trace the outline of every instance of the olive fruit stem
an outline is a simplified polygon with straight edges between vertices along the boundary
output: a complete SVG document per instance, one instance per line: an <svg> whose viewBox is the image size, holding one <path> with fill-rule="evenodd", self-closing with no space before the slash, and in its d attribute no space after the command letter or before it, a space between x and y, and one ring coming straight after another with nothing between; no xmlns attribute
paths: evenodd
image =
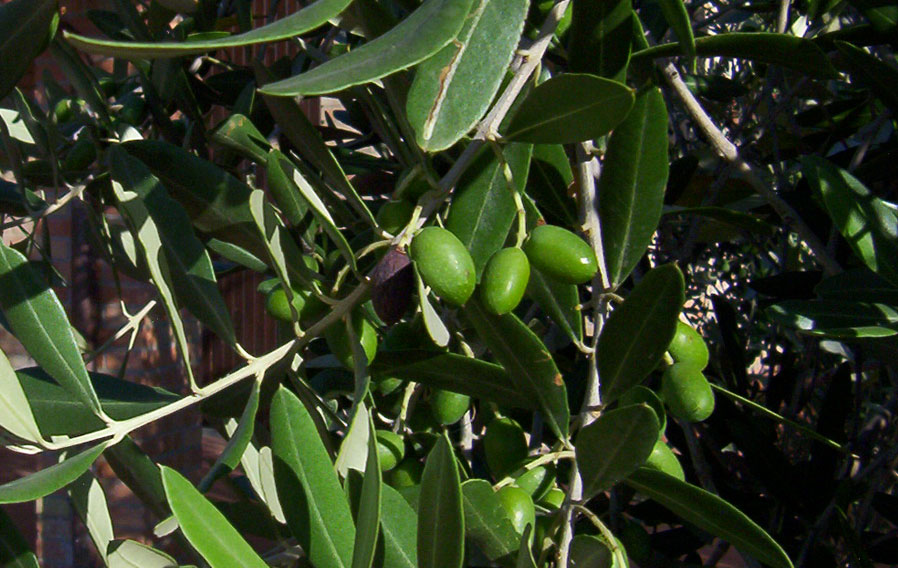
<svg viewBox="0 0 898 568"><path fill-rule="evenodd" d="M578 512L582 514L598 529L605 544L611 552L615 560L613 564L619 566L627 566L625 551L622 550L613 534L601 520L598 516L586 507L580 504L574 504L573 506Z"/></svg>
<svg viewBox="0 0 898 568"><path fill-rule="evenodd" d="M573 460L575 457L575 452L571 450L560 450L541 455L521 467L528 471L549 463L556 463L563 459L569 459ZM510 475L503 478L493 485L493 489L497 490L503 487L514 483L516 478Z"/></svg>
<svg viewBox="0 0 898 568"><path fill-rule="evenodd" d="M516 242L515 247L520 248L524 241L527 234L526 219L526 213L522 199L516 187L512 170L505 157L501 147L495 139L489 138L487 142L495 155L500 165L506 184L507 189L511 192L516 208L517 224Z"/></svg>

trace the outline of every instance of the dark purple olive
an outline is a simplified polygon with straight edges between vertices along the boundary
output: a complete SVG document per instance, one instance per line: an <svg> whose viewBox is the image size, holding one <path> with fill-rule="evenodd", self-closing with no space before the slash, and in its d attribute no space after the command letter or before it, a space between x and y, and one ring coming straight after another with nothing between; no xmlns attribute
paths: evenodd
<svg viewBox="0 0 898 568"><path fill-rule="evenodd" d="M401 319L411 303L414 285L414 275L409 258L403 251L397 248L391 248L369 274L372 281L372 302L375 312L387 325L391 325Z"/></svg>

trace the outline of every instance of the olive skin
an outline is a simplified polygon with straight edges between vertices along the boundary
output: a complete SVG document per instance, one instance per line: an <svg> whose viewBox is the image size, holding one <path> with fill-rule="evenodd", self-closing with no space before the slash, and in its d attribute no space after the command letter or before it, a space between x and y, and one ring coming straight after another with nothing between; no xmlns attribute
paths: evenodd
<svg viewBox="0 0 898 568"><path fill-rule="evenodd" d="M265 308L268 313L275 318L282 321L288 322L292 322L292 315L286 293L283 286L277 286L267 295ZM293 293L292 303L298 315L302 315L304 309L307 303L309 293L299 290L294 290Z"/></svg>
<svg viewBox="0 0 898 568"><path fill-rule="evenodd" d="M581 238L575 234L560 227L552 225L542 225L533 229L528 240L523 244L523 250L528 258L531 265L555 280L571 284L580 284L590 281L597 272L598 266L595 254L591 247Z"/></svg>
<svg viewBox="0 0 898 568"><path fill-rule="evenodd" d="M698 367L689 363L676 363L666 369L662 377L662 397L670 412L674 415L688 422L697 422L705 420L712 414L715 404L713 392L707 380Z"/></svg>
<svg viewBox="0 0 898 568"><path fill-rule="evenodd" d="M397 234L404 228L411 218L414 208L414 204L405 200L392 200L383 204L378 211L376 215L376 220L381 229L393 235Z"/></svg>
<svg viewBox="0 0 898 568"><path fill-rule="evenodd" d="M428 227L419 232L411 242L410 256L415 263L424 282L431 287L435 294L448 303L458 306L463 306L473 293L476 283L476 276L474 262L466 248L458 238L448 230L437 227Z"/></svg>
<svg viewBox="0 0 898 568"><path fill-rule="evenodd" d="M345 367L351 370L354 368L354 362L351 342L344 322L340 321L327 328L324 333L325 339L330 350ZM377 350L377 335L375 327L359 313L354 313L352 319L354 331L362 346L369 364L375 357Z"/></svg>
<svg viewBox="0 0 898 568"><path fill-rule="evenodd" d="M676 334L667 349L674 361L680 363L689 363L703 370L707 367L709 360L709 350L702 336L693 328L689 325L681 321L677 321Z"/></svg>
<svg viewBox="0 0 898 568"><path fill-rule="evenodd" d="M515 530L519 535L523 533L527 525L535 526L535 510L532 498L527 492L520 488L508 485L501 488L497 493L509 519L510 519Z"/></svg>
<svg viewBox="0 0 898 568"><path fill-rule="evenodd" d="M659 471L677 478L682 481L685 481L685 475L681 465L677 457L666 443L659 439L656 443L644 466Z"/></svg>
<svg viewBox="0 0 898 568"><path fill-rule="evenodd" d="M403 459L405 452L404 440L397 434L389 430L376 430L375 433L377 444L377 449L381 471L389 471L396 467L399 462Z"/></svg>
<svg viewBox="0 0 898 568"><path fill-rule="evenodd" d="M479 289L481 299L485 308L492 313L499 315L511 312L520 302L526 290L530 275L530 265L526 254L520 248L506 248L498 251L491 256L484 269Z"/></svg>
<svg viewBox="0 0 898 568"><path fill-rule="evenodd" d="M397 489L420 485L424 466L418 459L411 457L401 461L397 466L390 471L388 484Z"/></svg>
<svg viewBox="0 0 898 568"><path fill-rule="evenodd" d="M502 478L514 471L527 456L528 450L525 434L521 426L514 420L510 418L495 418L487 426L483 438L483 443L487 464L490 471L497 480Z"/></svg>
<svg viewBox="0 0 898 568"><path fill-rule="evenodd" d="M458 422L464 415L467 411L470 404L470 396L445 390L434 389L429 400L432 414L435 420L442 425L445 426Z"/></svg>
<svg viewBox="0 0 898 568"><path fill-rule="evenodd" d="M554 468L551 464L547 466L539 466L527 471L516 477L514 485L528 492L534 501L538 501L542 499L550 489L554 488L556 477Z"/></svg>
<svg viewBox="0 0 898 568"><path fill-rule="evenodd" d="M562 505L566 496L564 491L556 487L552 487L539 502L540 505L551 510L559 509Z"/></svg>

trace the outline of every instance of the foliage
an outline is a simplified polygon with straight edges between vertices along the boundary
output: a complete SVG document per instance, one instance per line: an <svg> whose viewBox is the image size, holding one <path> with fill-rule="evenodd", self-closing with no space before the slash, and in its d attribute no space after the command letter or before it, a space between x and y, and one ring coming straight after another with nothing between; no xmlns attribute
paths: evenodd
<svg viewBox="0 0 898 568"><path fill-rule="evenodd" d="M728 3L691 1L318 0L292 15L251 30L252 1L117 0L114 10L88 12L102 39L61 31L55 0L13 0L0 6L0 225L0 324L25 347L38 366L16 370L0 352L0 438L10 451L61 452L59 464L0 486L0 503L35 500L66 486L105 565L176 566L187 561L230 566L383 567L713 565L732 547L749 565L817 567L898 563L894 487L898 285L898 239L895 38L898 6L887 2ZM56 294L51 247L40 245L47 219L79 206L114 277L142 282L158 294L115 335L123 343L150 313L166 318L183 361L188 353L187 312L243 360L233 372L201 381L183 364L185 392L173 393L89 371L86 364L110 346L85 346ZM198 485L147 457L128 435L187 407L197 407L229 440L214 467ZM153 513L184 536L179 551L116 539L104 495L90 468L101 454ZM251 354L240 343L218 279L236 271L258 271L271 313L281 320L277 349ZM0 566L35 566L38 560L0 510ZM33 59L45 51L65 77L29 92L21 81ZM321 129L305 116L297 96L327 95L336 109ZM225 478L240 490L235 503L211 502L207 491ZM287 41L296 55L266 63L265 44ZM229 61L230 50L253 48L259 54L249 66ZM109 73L96 56L115 58Z"/></svg>

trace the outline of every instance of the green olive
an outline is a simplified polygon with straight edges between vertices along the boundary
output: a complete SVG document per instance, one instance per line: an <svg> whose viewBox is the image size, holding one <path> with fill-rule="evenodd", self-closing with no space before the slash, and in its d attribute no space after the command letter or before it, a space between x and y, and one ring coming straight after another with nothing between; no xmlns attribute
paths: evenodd
<svg viewBox="0 0 898 568"><path fill-rule="evenodd" d="M480 285L480 296L486 309L495 314L501 315L512 311L520 302L526 290L530 275L530 265L526 254L520 248L504 248L493 254L485 266Z"/></svg>
<svg viewBox="0 0 898 568"><path fill-rule="evenodd" d="M415 206L411 202L404 200L392 200L383 204L377 212L376 219L379 226L385 231L393 235L397 234L404 228L411 218Z"/></svg>
<svg viewBox="0 0 898 568"><path fill-rule="evenodd" d="M558 226L548 225L542 225L533 229L523 248L532 266L536 268L548 276L565 283L576 284L587 282L596 274L598 265L594 251L584 240L575 234Z"/></svg>
<svg viewBox="0 0 898 568"><path fill-rule="evenodd" d="M411 242L410 256L415 263L424 282L432 288L435 294L450 304L461 306L465 304L475 289L475 267L469 252L457 237L448 230L437 227L428 227L419 232Z"/></svg>
<svg viewBox="0 0 898 568"><path fill-rule="evenodd" d="M405 446L404 441L400 436L393 432L388 430L376 430L377 448L381 471L389 471L396 467L399 462L403 459L405 452Z"/></svg>
<svg viewBox="0 0 898 568"><path fill-rule="evenodd" d="M535 525L535 509L532 499L528 493L521 488L509 485L503 487L497 492L503 507L515 530L519 535L523 533L527 525Z"/></svg>
<svg viewBox="0 0 898 568"><path fill-rule="evenodd" d="M289 322L293 321L293 317L290 308L285 289L280 284L270 291L267 296L265 308L269 314L279 320ZM307 302L309 295L306 291L294 290L293 293L292 303L298 315L302 314Z"/></svg>
<svg viewBox="0 0 898 568"><path fill-rule="evenodd" d="M501 479L514 471L527 456L528 450L525 434L521 426L514 420L510 418L495 418L487 426L483 438L483 443L487 464L495 479Z"/></svg>
<svg viewBox="0 0 898 568"><path fill-rule="evenodd" d="M693 328L690 325L678 320L675 335L668 348L668 351L675 362L682 363L689 363L703 371L707 366L709 361L709 350L702 336Z"/></svg>
<svg viewBox="0 0 898 568"><path fill-rule="evenodd" d="M326 341L331 351L343 365L349 369L354 369L354 361L351 342L344 322L340 321L327 328L324 333ZM352 320L355 333L363 349L369 364L375 357L377 350L377 335L375 327L357 310L353 315Z"/></svg>
<svg viewBox="0 0 898 568"><path fill-rule="evenodd" d="M560 508L564 502L566 496L564 491L556 487L552 487L539 502L539 504L547 509L554 510Z"/></svg>
<svg viewBox="0 0 898 568"><path fill-rule="evenodd" d="M423 465L420 460L413 457L409 457L404 459L394 468L389 472L389 484L396 489L415 486L420 484L423 471Z"/></svg>
<svg viewBox="0 0 898 568"><path fill-rule="evenodd" d="M707 380L698 367L689 363L676 363L666 369L662 377L662 396L668 408L672 414L688 422L696 422L705 420L712 414L715 405L713 392Z"/></svg>
<svg viewBox="0 0 898 568"><path fill-rule="evenodd" d="M81 172L87 169L97 158L97 152L93 141L88 138L82 138L76 141L67 154L62 165L63 170L67 172Z"/></svg>
<svg viewBox="0 0 898 568"><path fill-rule="evenodd" d="M516 478L514 484L528 492L534 501L540 501L550 489L554 487L556 478L554 466L550 464L545 466L539 466L526 471Z"/></svg>
<svg viewBox="0 0 898 568"><path fill-rule="evenodd" d="M685 481L685 475L681 465L677 457L666 443L659 439L656 443L650 455L644 465L649 468L657 470L680 479L681 481Z"/></svg>
<svg viewBox="0 0 898 568"><path fill-rule="evenodd" d="M434 389L429 399L432 414L435 420L444 426L456 423L462 418L467 411L470 404L470 396L446 390Z"/></svg>

